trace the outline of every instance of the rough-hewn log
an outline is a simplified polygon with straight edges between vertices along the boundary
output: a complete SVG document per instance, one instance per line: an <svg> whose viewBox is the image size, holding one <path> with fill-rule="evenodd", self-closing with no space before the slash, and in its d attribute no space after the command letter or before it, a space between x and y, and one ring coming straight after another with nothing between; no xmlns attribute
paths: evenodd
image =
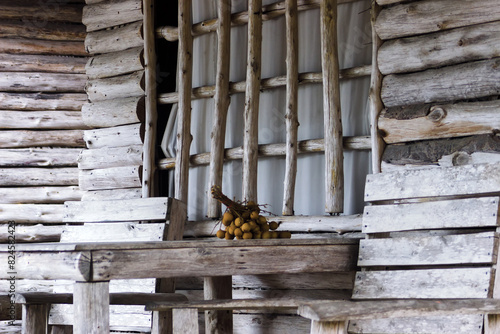
<svg viewBox="0 0 500 334"><path fill-rule="evenodd" d="M422 103L441 102L466 99L470 99L496 95L500 94L500 58L495 58L490 60L486 60L444 67L439 69L432 69L421 72L406 74L393 74L383 78L381 97L386 107L410 105Z"/></svg>
<svg viewBox="0 0 500 334"><path fill-rule="evenodd" d="M47 55L56 55L79 56L88 56L85 50L83 42L77 41L49 41L51 40L21 39L5 38L0 40L0 53L24 54Z"/></svg>
<svg viewBox="0 0 500 334"><path fill-rule="evenodd" d="M377 0L376 2L381 6L397 3L403 2L405 0Z"/></svg>
<svg viewBox="0 0 500 334"><path fill-rule="evenodd" d="M80 157L78 159L78 167L81 169L98 169L123 166L138 165L142 164L142 155L143 149L142 145L134 145L136 146L112 147L105 147L97 149L82 150Z"/></svg>
<svg viewBox="0 0 500 334"><path fill-rule="evenodd" d="M343 140L344 150L371 150L371 143L370 136L361 136L359 137L344 137ZM298 153L324 152L324 139L316 139L314 140L306 140L298 142ZM286 144L283 143L279 144L273 144L259 145L258 150L260 156L285 156L286 148ZM235 148L225 149L224 158L226 160L238 160L243 158L243 147L237 147ZM195 166L208 164L210 160L210 153L201 153L190 156L190 161L191 165ZM159 161L159 169L171 169L176 167L175 158L166 158Z"/></svg>
<svg viewBox="0 0 500 334"><path fill-rule="evenodd" d="M36 22L31 22L27 19L22 21L3 21L0 25L0 38L17 38L38 39L49 40L72 41L84 41L85 37L85 28L81 25L59 23L47 22L40 24Z"/></svg>
<svg viewBox="0 0 500 334"><path fill-rule="evenodd" d="M458 152L469 154L476 152L500 152L500 137L493 135L481 135L468 137L422 141L402 145L388 145L384 152L383 161L387 163L402 165L406 164L423 165L433 164L437 165L439 160L445 156L451 155Z"/></svg>
<svg viewBox="0 0 500 334"><path fill-rule="evenodd" d="M126 189L118 189L102 190L86 191L83 195L81 201L92 201L111 200L132 199L137 198L141 198L142 194L142 188L128 188Z"/></svg>
<svg viewBox="0 0 500 334"><path fill-rule="evenodd" d="M29 149L0 149L0 167L44 167L55 166L59 167L64 166L77 166L77 160L81 149L77 148L34 148Z"/></svg>
<svg viewBox="0 0 500 334"><path fill-rule="evenodd" d="M86 73L89 79L93 79L111 77L125 74L138 71L144 69L143 47L134 48L123 51L99 55L89 59L85 67Z"/></svg>
<svg viewBox="0 0 500 334"><path fill-rule="evenodd" d="M142 9L142 0L137 0L115 1L114 0L88 5L83 8L82 21L86 27L88 32L99 30L132 22L142 20L143 16Z"/></svg>
<svg viewBox="0 0 500 334"><path fill-rule="evenodd" d="M81 112L77 111L24 111L0 110L0 129L39 129L82 129L87 128L83 122Z"/></svg>
<svg viewBox="0 0 500 334"><path fill-rule="evenodd" d="M85 73L85 67L86 59L78 57L68 57L39 55L24 55L4 54L0 54L0 71L11 72L49 72L81 74Z"/></svg>
<svg viewBox="0 0 500 334"><path fill-rule="evenodd" d="M136 22L106 30L92 32L88 33L85 42L85 49L90 54L95 54L108 53L126 50L127 49L143 46L142 26L144 25L141 21Z"/></svg>
<svg viewBox="0 0 500 334"><path fill-rule="evenodd" d="M16 236L16 242L22 243L27 242L59 242L64 226L60 225L52 226L38 224L36 225L16 225L15 238ZM8 243L9 238L8 238L10 234L7 231L7 229L2 227L0 230L0 243ZM7 309L7 308L2 305L2 310ZM2 319L7 319L5 318L0 318Z"/></svg>
<svg viewBox="0 0 500 334"><path fill-rule="evenodd" d="M128 124L139 123L144 121L144 97L140 96L138 97L124 98L120 99L104 100L98 102L85 104L82 108L81 116L85 124L90 127L96 128L109 127Z"/></svg>
<svg viewBox="0 0 500 334"><path fill-rule="evenodd" d="M103 169L87 170L79 170L79 181L79 188L86 191L91 190L117 189L124 188L129 188L140 187L142 182L142 166L126 166L124 167L115 167Z"/></svg>
<svg viewBox="0 0 500 334"><path fill-rule="evenodd" d="M82 20L82 4L73 4L53 2L48 2L34 3L19 5L13 2L0 5L0 20L25 20L36 23L36 21L47 22L68 22L81 24Z"/></svg>
<svg viewBox="0 0 500 334"><path fill-rule="evenodd" d="M89 97L90 101L94 102L113 99L142 96L144 95L144 71L139 71L134 73L116 77L101 79L96 79L87 81L85 88Z"/></svg>
<svg viewBox="0 0 500 334"><path fill-rule="evenodd" d="M78 172L77 168L7 168L0 169L0 174L2 177L0 180L0 186L4 186L8 187L15 186L59 186L78 185Z"/></svg>
<svg viewBox="0 0 500 334"><path fill-rule="evenodd" d="M83 130L69 130L47 131L14 130L7 131L0 131L0 148L12 148L35 147L85 147L85 143L83 139Z"/></svg>
<svg viewBox="0 0 500 334"><path fill-rule="evenodd" d="M86 76L82 74L70 74L50 73L28 72L0 72L0 90L6 92L83 92L84 90L86 80Z"/></svg>
<svg viewBox="0 0 500 334"><path fill-rule="evenodd" d="M101 334L105 334L110 332L109 323L109 282L105 282L87 283L82 282L74 284L74 322L75 334L84 334L88 333Z"/></svg>
<svg viewBox="0 0 500 334"><path fill-rule="evenodd" d="M67 186L63 187L20 187L12 188L4 187L0 188L0 203L11 204L21 203L48 204L65 203L63 202L73 200L77 201L82 197L83 193L77 186Z"/></svg>
<svg viewBox="0 0 500 334"><path fill-rule="evenodd" d="M411 118L397 117L404 114L404 108L392 108L382 113L379 122L379 127L384 139L388 143L394 143L441 138L458 137L481 134L492 134L500 128L500 123L498 120L498 114L500 111L500 100L493 100L495 101L448 104L442 105L426 105L421 108L425 113Z"/></svg>
<svg viewBox="0 0 500 334"><path fill-rule="evenodd" d="M378 34L383 40L415 35L482 23L494 21L500 19L500 8L496 0L486 0L479 3L475 1L461 1L458 6L456 0L444 0L440 1L424 0L396 5L382 10L376 22L375 28Z"/></svg>
<svg viewBox="0 0 500 334"><path fill-rule="evenodd" d="M88 148L90 149L106 147L114 147L125 146L142 145L144 133L143 125L139 124L134 124L132 125L128 125L115 127L84 131L83 138L85 141Z"/></svg>
<svg viewBox="0 0 500 334"><path fill-rule="evenodd" d="M57 93L53 94L49 93L4 93L0 92L0 109L17 110L21 110L25 111L30 110L81 110L83 104L88 101L87 94L83 93L82 94L70 93Z"/></svg>
<svg viewBox="0 0 500 334"><path fill-rule="evenodd" d="M381 47L378 54L378 63L380 70L383 74L410 72L414 72L426 69L484 59L500 57L500 21L496 21L491 23L476 25L430 34L387 41Z"/></svg>
<svg viewBox="0 0 500 334"><path fill-rule="evenodd" d="M54 223L61 223L64 215L64 204L0 204L0 220L4 222L11 221L22 224Z"/></svg>

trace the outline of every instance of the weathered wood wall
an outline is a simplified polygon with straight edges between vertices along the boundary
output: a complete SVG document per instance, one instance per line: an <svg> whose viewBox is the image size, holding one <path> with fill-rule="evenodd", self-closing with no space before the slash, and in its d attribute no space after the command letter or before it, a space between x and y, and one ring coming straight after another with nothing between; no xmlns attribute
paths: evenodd
<svg viewBox="0 0 500 334"><path fill-rule="evenodd" d="M383 6L375 22L375 30L383 42L377 53L378 67L383 76L381 94L382 101L385 107L378 120L379 134L387 145L382 157L382 170L388 170L401 167L430 166L443 166L490 161L497 161L500 157L500 139L498 135L500 82L499 78L500 50L500 13L497 2L493 0L477 2L463 0L459 1L436 1L424 0L408 2L377 0L378 4Z"/></svg>

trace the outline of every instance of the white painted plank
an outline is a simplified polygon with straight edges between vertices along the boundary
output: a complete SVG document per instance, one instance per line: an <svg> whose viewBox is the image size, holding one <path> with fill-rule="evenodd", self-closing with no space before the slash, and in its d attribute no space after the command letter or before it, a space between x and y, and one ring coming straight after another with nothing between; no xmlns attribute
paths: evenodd
<svg viewBox="0 0 500 334"><path fill-rule="evenodd" d="M132 223L86 223L83 225L74 225L68 226L62 231L61 242L111 242L128 240L126 241L159 241L163 240L164 231L165 227L165 223L152 223L148 224Z"/></svg>
<svg viewBox="0 0 500 334"><path fill-rule="evenodd" d="M497 215L500 199L499 197L485 197L483 198L474 198L404 204L386 205L378 205L366 206L364 210L362 229L363 233L374 233L415 230L432 229L462 228L477 227L488 227L497 226L498 222L498 217Z"/></svg>
<svg viewBox="0 0 500 334"><path fill-rule="evenodd" d="M413 237L374 239L366 239L360 241L360 251L358 259L358 266L395 266L399 265L403 266L416 265L433 265L494 263L494 252L497 239L494 232L485 232L487 233L452 235L427 237Z"/></svg>
<svg viewBox="0 0 500 334"><path fill-rule="evenodd" d="M103 190L110 189L133 188L140 187L142 178L142 168L139 164L134 166L126 166L87 170L79 170L79 181L78 183L81 190Z"/></svg>
<svg viewBox="0 0 500 334"><path fill-rule="evenodd" d="M353 293L353 299L416 298L424 299L449 298L488 298L490 294L490 282L492 274L492 268L485 268L477 267L475 268L443 269L435 269L380 271L365 271L357 273Z"/></svg>

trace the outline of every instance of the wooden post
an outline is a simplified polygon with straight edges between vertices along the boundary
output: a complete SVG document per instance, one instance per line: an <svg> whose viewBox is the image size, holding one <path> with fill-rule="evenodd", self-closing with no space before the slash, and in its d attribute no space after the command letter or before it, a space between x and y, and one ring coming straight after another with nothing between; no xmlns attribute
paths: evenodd
<svg viewBox="0 0 500 334"><path fill-rule="evenodd" d="M233 318L232 310L211 310L205 312L205 332L208 333L216 334L233 333ZM207 277L204 281L204 299L209 300L232 299L232 276L219 276L217 277Z"/></svg>
<svg viewBox="0 0 500 334"><path fill-rule="evenodd" d="M109 334L109 282L76 282L74 285L74 319L73 332L76 334Z"/></svg>
<svg viewBox="0 0 500 334"><path fill-rule="evenodd" d="M485 322L484 334L500 334L500 315L496 314L488 314L490 315L486 315L487 319Z"/></svg>
<svg viewBox="0 0 500 334"><path fill-rule="evenodd" d="M372 167L373 173L381 173L381 162L385 144L378 131L378 118L383 108L383 104L380 97L382 82L382 75L378 67L378 51L382 43L375 30L374 25L379 12L380 12L380 6L376 4L376 0L372 0L371 16L372 36L372 71L370 89L369 98L371 125L372 157Z"/></svg>
<svg viewBox="0 0 500 334"><path fill-rule="evenodd" d="M22 334L46 334L48 329L48 318L51 304L22 304Z"/></svg>
<svg viewBox="0 0 500 334"><path fill-rule="evenodd" d="M174 323L174 333L193 334L198 334L199 332L198 317L198 313L197 309L174 309L173 311L175 320Z"/></svg>
<svg viewBox="0 0 500 334"><path fill-rule="evenodd" d="M145 131L143 155L143 163L142 198L154 196L155 153L156 147L157 106L156 85L156 64L155 41L154 14L154 1L150 0L143 0L143 11L144 51L145 73Z"/></svg>
<svg viewBox="0 0 500 334"><path fill-rule="evenodd" d="M175 198L187 203L188 195L189 154L191 141L190 127L191 123L191 100L192 78L192 53L193 43L191 31L191 12L192 0L179 1L178 17L179 27L179 39L178 66L179 70L178 77L179 93L178 114L176 166L175 177Z"/></svg>
<svg viewBox="0 0 500 334"><path fill-rule="evenodd" d="M261 60L262 26L262 0L250 0L248 12L249 17L248 24L248 48L247 63L245 100L244 123L244 131L243 174L243 198L244 200L257 202L257 177L258 155L258 119L260 92Z"/></svg>
<svg viewBox="0 0 500 334"><path fill-rule="evenodd" d="M294 201L295 183L297 171L298 137L298 92L298 29L297 6L297 0L286 0L286 14L287 58L286 56L287 70L286 101L286 131L287 135L286 146L286 166L284 186L283 215L294 215Z"/></svg>
<svg viewBox="0 0 500 334"><path fill-rule="evenodd" d="M345 326L346 328L346 326L345 322L341 321L336 322L322 321L314 321L314 319L311 323L311 334L346 334L347 332Z"/></svg>
<svg viewBox="0 0 500 334"><path fill-rule="evenodd" d="M326 196L325 211L328 213L339 213L343 212L344 199L343 153L342 140L342 128L340 102L339 79L339 69L337 43L337 0L323 0L320 7L322 63L323 77L324 130L325 146L325 176Z"/></svg>
<svg viewBox="0 0 500 334"><path fill-rule="evenodd" d="M220 23L217 30L218 40L217 75L216 77L214 121L212 131L210 170L210 178L209 187L216 185L222 188L222 181L224 154L224 150L226 126L227 114L230 101L229 92L230 54L231 11L231 6L232 0L218 0L218 15ZM208 211L207 216L210 218L219 218L221 215L221 204L211 196L211 192L208 190Z"/></svg>

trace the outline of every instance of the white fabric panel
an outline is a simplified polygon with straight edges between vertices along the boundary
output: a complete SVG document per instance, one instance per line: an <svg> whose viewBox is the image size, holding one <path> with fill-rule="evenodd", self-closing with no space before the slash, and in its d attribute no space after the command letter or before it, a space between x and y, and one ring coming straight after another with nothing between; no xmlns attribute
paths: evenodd
<svg viewBox="0 0 500 334"><path fill-rule="evenodd" d="M365 0L339 6L339 54L340 68L371 64L370 1ZM324 215L324 158L322 153L299 155L295 205L295 215ZM341 81L341 99L343 130L345 136L369 135L368 93L370 81L367 77ZM282 143L286 142L285 123L285 87L263 92L260 98L259 127L259 144ZM263 23L262 62L262 79L286 74L286 52L285 17ZM283 198L285 157L259 158L258 173L258 203L269 204L268 210L276 214L281 214ZM370 152L346 152L344 156L345 184L345 201L344 214L362 213L365 175L370 172ZM299 72L321 72L319 13L318 9L299 13ZM300 85L299 92L299 140L323 138L322 85ZM215 85L217 36L213 33L194 38L193 67L193 86ZM191 154L210 151L210 135L212 126L214 103L213 99L193 100L192 109L192 130L193 138ZM195 167L190 170L188 214L190 220L202 219L206 216L207 194L209 188L208 167ZM231 28L231 81L243 81L246 74L247 26ZM241 146L243 142L243 130L244 94L236 94L231 97L226 135L225 148ZM241 199L242 189L242 178L241 161L232 161L224 164L223 192L232 198ZM193 23L216 17L216 1L193 0ZM175 156L175 106L161 146L167 156ZM247 10L247 0L233 0L233 12ZM264 5L275 2L267 0Z"/></svg>

